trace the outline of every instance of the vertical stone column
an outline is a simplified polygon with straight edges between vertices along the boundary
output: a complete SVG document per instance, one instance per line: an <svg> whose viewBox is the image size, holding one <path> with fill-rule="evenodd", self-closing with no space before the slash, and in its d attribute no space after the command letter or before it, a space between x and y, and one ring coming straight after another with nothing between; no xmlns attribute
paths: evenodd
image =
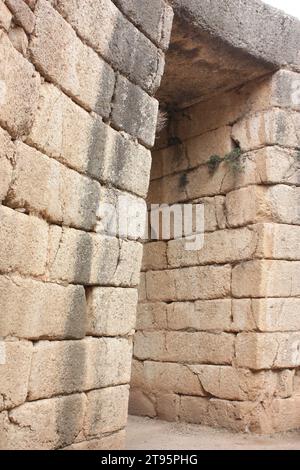
<svg viewBox="0 0 300 470"><path fill-rule="evenodd" d="M238 431L273 432L300 427L300 405L299 384L300 350L299 281L300 263L299 192L300 104L299 99L300 75L284 69L267 78L201 102L172 115L172 134L160 139L160 146L153 154L153 165L149 201L155 203L203 202L205 210L205 236L203 249L195 252L184 250L185 240L150 242L145 247L136 337L130 406L133 413L233 429Z"/></svg>
<svg viewBox="0 0 300 470"><path fill-rule="evenodd" d="M161 0L147 6L151 17L127 2L106 0L78 2L74 0L36 1L8 0L0 2L0 334L0 448L5 449L100 449L121 448L124 444L136 303L142 252L142 244L135 238L99 233L100 204L105 201L115 205L120 195L134 202L143 200L147 192L151 162L150 149L154 142L158 103L152 96L159 85L164 66L164 51L168 44L173 11Z"/></svg>

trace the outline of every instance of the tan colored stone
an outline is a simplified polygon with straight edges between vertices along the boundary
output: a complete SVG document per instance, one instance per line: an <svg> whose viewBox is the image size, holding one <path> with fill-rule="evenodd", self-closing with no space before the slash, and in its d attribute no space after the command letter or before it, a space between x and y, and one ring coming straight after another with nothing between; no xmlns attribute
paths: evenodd
<svg viewBox="0 0 300 470"><path fill-rule="evenodd" d="M0 230L0 270L7 273L17 271L21 274L38 276L44 274L46 265L47 255L48 231L48 225L42 220L35 217L22 214L3 206L0 206L0 217L1 221Z"/></svg>
<svg viewBox="0 0 300 470"><path fill-rule="evenodd" d="M223 299L225 300L199 301L195 302L173 303L167 307L167 321L168 329L175 330L185 330L208 331L231 331L231 299Z"/></svg>
<svg viewBox="0 0 300 470"><path fill-rule="evenodd" d="M65 287L50 283L45 283L23 278L17 277L0 276L0 336L15 336L21 338L35 339L44 338L58 339L67 338L81 338L85 335L86 321L86 310L85 293L83 287L79 286L71 286Z"/></svg>
<svg viewBox="0 0 300 470"><path fill-rule="evenodd" d="M300 305L300 299L296 298L270 298L266 299L252 299L252 310L258 329L263 332L288 331L300 331L300 325L299 311Z"/></svg>
<svg viewBox="0 0 300 470"><path fill-rule="evenodd" d="M300 333L242 333L238 335L236 345L236 360L239 367L246 367L257 370L263 369L292 368L299 367L300 363Z"/></svg>
<svg viewBox="0 0 300 470"><path fill-rule="evenodd" d="M9 412L3 412L0 416L0 448L4 450L49 450L56 448L64 447L71 444L82 428L83 424L86 397L82 394L56 398L49 400L41 400L34 402L25 404Z"/></svg>
<svg viewBox="0 0 300 470"><path fill-rule="evenodd" d="M137 330L150 330L167 329L171 325L168 325L167 316L167 304L159 302L154 303L139 303L137 310Z"/></svg>
<svg viewBox="0 0 300 470"><path fill-rule="evenodd" d="M172 422L176 421L179 413L179 409L180 397L174 394L159 394L157 397L157 416L160 420Z"/></svg>
<svg viewBox="0 0 300 470"><path fill-rule="evenodd" d="M140 280L138 292L139 300L139 302L142 302L146 300L146 273L141 273L140 276Z"/></svg>
<svg viewBox="0 0 300 470"><path fill-rule="evenodd" d="M57 84L77 102L88 110L93 110L106 118L110 113L110 103L113 95L115 78L112 68L106 63L90 48L86 46L80 41L71 27L51 6L47 0L39 0L35 9L36 24L35 33L30 42L30 51L32 60L40 70L56 84Z"/></svg>
<svg viewBox="0 0 300 470"><path fill-rule="evenodd" d="M138 294L136 289L128 289L108 288L92 288L88 291L87 302L87 324L87 334L91 336L118 336L132 334L135 328L137 299Z"/></svg>
<svg viewBox="0 0 300 470"><path fill-rule="evenodd" d="M163 242L155 242L151 243L144 243L143 262L142 267L143 271L167 269L168 265L167 256L167 243Z"/></svg>
<svg viewBox="0 0 300 470"><path fill-rule="evenodd" d="M89 438L94 438L105 433L110 433L121 429L126 426L127 418L128 401L129 393L129 386L125 386L115 387L92 391L87 394L87 404L84 428L84 434Z"/></svg>
<svg viewBox="0 0 300 470"><path fill-rule="evenodd" d="M0 171L1 175L0 188L0 203L5 199L11 182L13 169L12 165L14 157L14 147L12 143L8 134L0 128Z"/></svg>
<svg viewBox="0 0 300 470"><path fill-rule="evenodd" d="M25 56L27 51L28 45L28 38L26 34L22 28L20 27L14 27L14 28L10 30L8 35L11 42L17 51L21 53L21 54Z"/></svg>
<svg viewBox="0 0 300 470"><path fill-rule="evenodd" d="M155 404L154 398L149 396L149 395L140 390L132 388L130 392L129 401L129 414L141 416L147 416L151 418L156 417L156 413Z"/></svg>
<svg viewBox="0 0 300 470"><path fill-rule="evenodd" d="M3 0L1 0L0 5L0 28L2 28L8 31L10 27L12 19L12 15L8 8L6 6Z"/></svg>
<svg viewBox="0 0 300 470"><path fill-rule="evenodd" d="M88 338L79 341L39 342L34 349L29 386L29 400L33 400L50 397L56 395L89 390L110 386L129 383L130 377L130 366L132 349L130 340L117 338Z"/></svg>
<svg viewBox="0 0 300 470"><path fill-rule="evenodd" d="M30 9L23 0L6 0L6 4L13 14L15 22L23 28L29 34L33 33L35 24L35 17Z"/></svg>
<svg viewBox="0 0 300 470"><path fill-rule="evenodd" d="M142 143L148 147L153 147L155 140L155 136L158 108L158 101L151 97L137 86L128 81L126 78L119 75L117 79L117 83L114 96L114 103L112 109L112 114L111 118L113 122L119 129L124 130L135 138L138 138Z"/></svg>
<svg viewBox="0 0 300 470"><path fill-rule="evenodd" d="M149 92L153 92L158 88L163 71L164 63L164 58L162 53L130 22L129 22L110 0L101 0L99 3L92 0L86 0L78 9L77 0L57 0L56 7L61 14L75 30L81 38L94 48L97 52L122 73L127 76L133 81L138 83ZM96 26L102 24L101 28Z"/></svg>
<svg viewBox="0 0 300 470"><path fill-rule="evenodd" d="M7 409L13 408L20 405L26 401L32 353L32 345L30 342L20 341L1 341L0 379L0 411Z"/></svg>
<svg viewBox="0 0 300 470"><path fill-rule="evenodd" d="M238 141L242 149L246 151L269 145L280 145L284 147L298 148L300 141L300 136L298 132L300 116L298 113L285 111L278 109L273 109L263 113L258 113L253 116L244 118L233 126L233 137L235 141Z"/></svg>
<svg viewBox="0 0 300 470"><path fill-rule="evenodd" d="M231 266L225 266L219 267L213 266L204 267L184 268L179 270L175 270L156 272L150 271L146 273L147 296L150 301L179 301L221 298L226 296L230 290Z"/></svg>
<svg viewBox="0 0 300 470"><path fill-rule="evenodd" d="M0 74L1 94L0 98L1 102L0 120L0 124L11 133L13 137L25 135L29 133L37 109L40 80L38 75L35 71L34 67L17 52L5 34L0 35L0 55L1 59Z"/></svg>
<svg viewBox="0 0 300 470"><path fill-rule="evenodd" d="M125 450L125 431L122 430L114 433L111 435L103 437L99 439L93 439L86 441L74 444L64 448L64 450L73 450L77 451L86 450L92 451L91 450Z"/></svg>
<svg viewBox="0 0 300 470"><path fill-rule="evenodd" d="M144 360L150 360L168 362L183 362L188 364L203 363L230 364L233 357L233 350L234 336L226 333L217 334L209 333L168 332L137 332L135 337L134 354L137 359Z"/></svg>
<svg viewBox="0 0 300 470"><path fill-rule="evenodd" d="M299 269L300 263L297 261L279 261L264 260L260 261L251 261L240 264L233 268L232 279L232 292L235 297L293 297L297 297L300 293Z"/></svg>

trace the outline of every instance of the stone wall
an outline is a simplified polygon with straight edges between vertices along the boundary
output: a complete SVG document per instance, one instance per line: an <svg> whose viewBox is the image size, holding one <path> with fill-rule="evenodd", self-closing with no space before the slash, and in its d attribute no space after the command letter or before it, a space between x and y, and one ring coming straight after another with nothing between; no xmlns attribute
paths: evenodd
<svg viewBox="0 0 300 470"><path fill-rule="evenodd" d="M300 276L300 158L300 108L299 104L300 74L286 70L281 70L264 78L210 98L179 111L173 111L167 128L159 140L154 151L149 203L168 204L183 202L203 203L205 208L205 227L204 248L199 251L186 251L184 240L152 241L145 245L133 364L130 409L132 413L173 421L177 420L244 431L267 433L300 427ZM232 155L214 168L207 163L215 156ZM243 153L236 162L232 157L239 147Z"/></svg>
<svg viewBox="0 0 300 470"><path fill-rule="evenodd" d="M164 67L164 52L168 44L173 12L162 0L142 2L147 14L134 1L86 0L82 3L75 0L0 0L0 7L0 338L0 448L5 449L49 449L58 448L81 449L119 448L123 446L126 420L137 290L143 246L135 239L122 239L98 233L100 202L114 202L120 193L137 201L145 197L148 187L151 162L150 148L154 142L158 103L152 96L159 85Z"/></svg>

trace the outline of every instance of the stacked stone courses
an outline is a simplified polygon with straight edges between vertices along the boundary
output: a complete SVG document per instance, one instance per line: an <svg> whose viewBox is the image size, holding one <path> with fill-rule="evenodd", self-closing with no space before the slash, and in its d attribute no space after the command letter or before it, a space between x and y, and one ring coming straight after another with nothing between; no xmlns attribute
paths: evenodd
<svg viewBox="0 0 300 470"><path fill-rule="evenodd" d="M153 165L148 203L168 203L191 202L204 204L205 222L204 247L199 251L185 251L185 240L153 241L145 245L135 341L130 408L133 413L174 421L178 420L212 426L226 427L236 431L266 433L290 430L300 426L300 397L299 378L300 356L300 221L299 98L300 74L287 70L280 70L262 79L256 80L236 89L206 99L173 114L172 123L160 138L153 154ZM238 146L242 149L244 162L240 171L236 171L226 162L222 162L213 172L208 164L211 157L217 155L223 157Z"/></svg>
<svg viewBox="0 0 300 470"><path fill-rule="evenodd" d="M123 8L122 2L106 0L78 2L74 0L8 0L0 2L0 251L0 324L1 350L0 381L0 448L5 449L116 449L124 446L136 305L143 246L138 240L104 235L97 232L100 203L105 200L115 201L119 194L137 201L144 199L148 189L151 161L150 149L154 143L158 103L153 96L160 83L164 67L164 53L169 41L173 12L164 1L156 1L147 18Z"/></svg>

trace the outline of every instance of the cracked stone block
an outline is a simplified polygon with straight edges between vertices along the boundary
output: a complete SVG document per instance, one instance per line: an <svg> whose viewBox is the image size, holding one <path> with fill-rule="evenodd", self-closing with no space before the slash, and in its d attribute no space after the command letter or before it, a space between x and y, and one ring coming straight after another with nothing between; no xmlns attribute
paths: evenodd
<svg viewBox="0 0 300 470"><path fill-rule="evenodd" d="M164 57L161 51L130 22L124 16L116 6L109 0L103 0L99 1L87 0L78 8L77 0L58 0L56 3L56 8L65 19L86 42L118 70L134 82L138 84L150 93L154 93L158 87L163 73L164 65ZM101 29L97 26L101 24Z"/></svg>
<svg viewBox="0 0 300 470"><path fill-rule="evenodd" d="M0 369L0 411L13 408L20 405L26 401L32 354L33 350L32 343L24 341L2 341L1 342L4 358L1 358ZM1 327L1 335L5 334Z"/></svg>
<svg viewBox="0 0 300 470"><path fill-rule="evenodd" d="M40 338L58 339L69 338L81 338L85 335L86 321L86 305L84 288L80 286L61 286L51 283L45 283L19 277L0 276L0 327L1 335L36 340Z"/></svg>
<svg viewBox="0 0 300 470"><path fill-rule="evenodd" d="M228 364L232 362L233 357L234 335L224 333L218 334L210 333L168 332L161 331L147 332L137 332L135 337L134 352L135 357L140 360L150 360L168 362L181 362L189 364L201 363Z"/></svg>
<svg viewBox="0 0 300 470"><path fill-rule="evenodd" d="M106 287L102 288L98 288L92 288L88 291L87 298L87 334L91 336L119 336L133 334L136 321L137 289L115 288Z"/></svg>
<svg viewBox="0 0 300 470"><path fill-rule="evenodd" d="M27 135L30 131L37 110L40 82L39 76L32 65L15 49L5 34L0 35L0 102L1 106L0 113L0 122L1 126L8 130L13 137Z"/></svg>
<svg viewBox="0 0 300 470"><path fill-rule="evenodd" d="M48 400L41 400L30 403L26 403L9 412L4 412L0 414L0 448L4 450L50 450L54 448L59 448L67 446L71 444L82 429L86 402L85 394L77 395L66 396L55 398Z"/></svg>
<svg viewBox="0 0 300 470"><path fill-rule="evenodd" d="M152 418L157 416L155 405L154 398L148 396L148 394L138 389L131 388L130 392L129 403L129 414L133 415L142 416L146 416Z"/></svg>
<svg viewBox="0 0 300 470"><path fill-rule="evenodd" d="M78 451L83 450L118 450L125 449L125 440L126 436L124 430L122 430L109 435L103 437L99 439L93 439L86 441L73 444L64 448L64 450L74 450Z"/></svg>
<svg viewBox="0 0 300 470"><path fill-rule="evenodd" d="M114 89L115 76L112 68L99 57L93 50L82 43L72 28L51 6L47 0L39 0L35 9L35 16L36 20L35 33L32 37L29 45L32 61L43 74L57 84L78 103L88 110L92 110L107 118L110 113L110 104Z"/></svg>
<svg viewBox="0 0 300 470"><path fill-rule="evenodd" d="M34 216L30 216L22 214L4 206L0 206L0 218L1 222L0 229L0 268L1 272L9 273L17 271L19 274L39 276L45 274L47 255L48 233L48 226L46 222Z"/></svg>
<svg viewBox="0 0 300 470"><path fill-rule="evenodd" d="M30 401L62 394L67 394L129 383L130 379L130 374L132 347L132 341L125 338L87 338L77 341L41 341L36 344L33 353L31 371L28 389L28 397Z"/></svg>

